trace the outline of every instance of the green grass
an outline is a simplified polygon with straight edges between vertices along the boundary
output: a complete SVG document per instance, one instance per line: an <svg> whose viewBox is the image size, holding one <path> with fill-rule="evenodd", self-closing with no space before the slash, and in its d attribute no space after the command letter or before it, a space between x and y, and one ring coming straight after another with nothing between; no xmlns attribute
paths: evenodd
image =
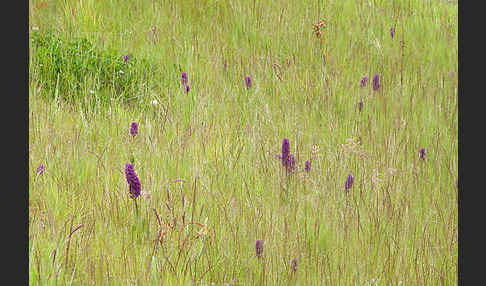
<svg viewBox="0 0 486 286"><path fill-rule="evenodd" d="M389 1L168 1L83 1L48 1L46 7L39 7L39 1L30 1L29 132L29 277L31 285L219 285L232 282L236 285L455 285L457 280L457 60L457 3L446 1L397 0ZM131 161L142 184L142 194L137 200L138 216L129 195L123 167ZM278 158L283 138L289 138L298 169L287 177ZM325 44L317 39L311 25L326 17ZM347 174L354 174L355 183L349 194L343 191ZM255 257L255 240L264 240L264 258ZM190 91L186 94L180 80L182 71L188 72ZM139 134L133 139L128 130L132 121L139 122ZM371 79L380 73L381 89L373 92ZM295 274L289 266L294 256L300 261ZM313 160L310 174L303 170L305 160ZM46 172L40 175L35 172L40 163L46 164ZM426 161L419 160L419 148L426 148ZM156 212L166 232L158 242L160 228ZM362 76L370 77L367 87L359 87ZM249 74L253 86L247 91L244 79ZM128 66L122 59L127 53L131 57ZM397 27L394 39L390 35L391 26ZM358 110L359 101L363 101L363 111Z"/></svg>
<svg viewBox="0 0 486 286"><path fill-rule="evenodd" d="M75 39L70 42L51 34L44 35L33 32L32 37L32 47L33 61L32 66L37 67L31 71L31 76L43 84L42 95L56 99L58 97L70 103L89 102L105 106L114 100L125 104L132 94L138 92L143 84L157 72L153 65L145 59L138 60L129 54L127 62L124 55L118 55L114 50L102 50L93 46L86 38ZM95 100L85 100L91 96Z"/></svg>

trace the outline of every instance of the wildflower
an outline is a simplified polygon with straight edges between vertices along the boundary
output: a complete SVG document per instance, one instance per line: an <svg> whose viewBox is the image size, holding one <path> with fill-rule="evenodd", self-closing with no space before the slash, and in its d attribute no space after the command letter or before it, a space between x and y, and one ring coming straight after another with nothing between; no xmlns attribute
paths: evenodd
<svg viewBox="0 0 486 286"><path fill-rule="evenodd" d="M395 26L393 26L390 28L390 32L392 39L394 38L395 30Z"/></svg>
<svg viewBox="0 0 486 286"><path fill-rule="evenodd" d="M420 159L424 161L425 161L425 154L426 156L425 152L425 148L421 148L420 151Z"/></svg>
<svg viewBox="0 0 486 286"><path fill-rule="evenodd" d="M129 193L132 199L133 198L137 198L140 194L141 189L141 185L139 180L135 172L132 164L128 163L126 163L125 170L126 179L129 185Z"/></svg>
<svg viewBox="0 0 486 286"><path fill-rule="evenodd" d="M190 91L190 86L188 85L186 85L185 90L186 94L187 93Z"/></svg>
<svg viewBox="0 0 486 286"><path fill-rule="evenodd" d="M354 176L350 173L347 178L347 179L345 183L345 191L346 191L352 188L354 181Z"/></svg>
<svg viewBox="0 0 486 286"><path fill-rule="evenodd" d="M379 91L380 85L380 80L379 82L380 77L379 74L376 74L373 78L373 90L377 91L378 89Z"/></svg>
<svg viewBox="0 0 486 286"><path fill-rule="evenodd" d="M125 55L124 58L124 62L127 63L128 63L129 59L129 55Z"/></svg>
<svg viewBox="0 0 486 286"><path fill-rule="evenodd" d="M312 163L308 160L306 160L305 163L305 170L306 172L310 172L311 164Z"/></svg>
<svg viewBox="0 0 486 286"><path fill-rule="evenodd" d="M361 87L365 87L369 79L367 76L364 76L361 81Z"/></svg>
<svg viewBox="0 0 486 286"><path fill-rule="evenodd" d="M315 35L319 38L322 36L321 27L324 28L326 27L327 21L328 20L324 19L320 21L316 24L313 24L314 30ZM322 39L323 41L323 38Z"/></svg>
<svg viewBox="0 0 486 286"><path fill-rule="evenodd" d="M295 168L295 159L293 155L291 154L290 153L287 157L286 165L285 166L288 172L289 171L293 171Z"/></svg>
<svg viewBox="0 0 486 286"><path fill-rule="evenodd" d="M297 269L298 262L297 258L293 258L291 261L291 267L294 272L298 270Z"/></svg>
<svg viewBox="0 0 486 286"><path fill-rule="evenodd" d="M285 166L286 166L287 158L290 153L290 145L288 137L283 139L281 156L282 161L282 165Z"/></svg>
<svg viewBox="0 0 486 286"><path fill-rule="evenodd" d="M136 122L132 122L131 124L130 133L134 138L138 133L138 124Z"/></svg>
<svg viewBox="0 0 486 286"><path fill-rule="evenodd" d="M247 89L250 89L251 87L251 80L250 76L246 76L245 81Z"/></svg>
<svg viewBox="0 0 486 286"><path fill-rule="evenodd" d="M360 101L359 104L359 112L361 112L363 107L363 103L364 105L363 101Z"/></svg>
<svg viewBox="0 0 486 286"><path fill-rule="evenodd" d="M255 246L256 253L257 257L261 257L263 253L263 241L261 240L257 240Z"/></svg>
<svg viewBox="0 0 486 286"><path fill-rule="evenodd" d="M182 78L182 85L186 85L188 80L187 75L186 71L185 73L184 71L181 76Z"/></svg>
<svg viewBox="0 0 486 286"><path fill-rule="evenodd" d="M45 165L41 163L37 169L37 173L38 175L42 175L44 173L45 169Z"/></svg>

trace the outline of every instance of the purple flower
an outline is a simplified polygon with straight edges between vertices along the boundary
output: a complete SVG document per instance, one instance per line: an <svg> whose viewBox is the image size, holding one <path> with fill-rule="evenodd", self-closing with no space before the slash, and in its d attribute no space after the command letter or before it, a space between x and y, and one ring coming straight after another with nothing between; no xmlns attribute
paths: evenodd
<svg viewBox="0 0 486 286"><path fill-rule="evenodd" d="M129 55L125 55L124 58L124 62L127 63L128 63L129 59Z"/></svg>
<svg viewBox="0 0 486 286"><path fill-rule="evenodd" d="M379 91L380 85L380 78L379 74L376 74L373 78L373 90L377 91L378 89Z"/></svg>
<svg viewBox="0 0 486 286"><path fill-rule="evenodd" d="M134 138L138 133L138 124L136 122L132 122L131 124L130 133Z"/></svg>
<svg viewBox="0 0 486 286"><path fill-rule="evenodd" d="M291 154L290 153L287 157L286 163L285 166L288 172L289 171L293 171L295 168L295 159L293 155Z"/></svg>
<svg viewBox="0 0 486 286"><path fill-rule="evenodd" d="M286 166L287 158L289 156L290 152L290 145L289 140L288 138L284 138L283 140L281 153L282 165L282 166Z"/></svg>
<svg viewBox="0 0 486 286"><path fill-rule="evenodd" d="M45 165L41 163L37 169L37 173L38 175L42 175L44 173L45 169Z"/></svg>
<svg viewBox="0 0 486 286"><path fill-rule="evenodd" d="M310 172L311 166L311 162L308 160L306 160L305 163L305 170L306 172Z"/></svg>
<svg viewBox="0 0 486 286"><path fill-rule="evenodd" d="M297 269L298 262L297 258L293 258L291 261L291 267L294 272L298 270Z"/></svg>
<svg viewBox="0 0 486 286"><path fill-rule="evenodd" d="M187 75L187 73L186 72L182 72L181 79L182 77L182 85L186 85L188 80Z"/></svg>
<svg viewBox="0 0 486 286"><path fill-rule="evenodd" d="M250 76L246 76L245 79L245 81L247 89L250 89L251 87L251 80Z"/></svg>
<svg viewBox="0 0 486 286"><path fill-rule="evenodd" d="M420 151L420 159L424 161L425 161L425 154L426 156L425 152L425 148L421 148Z"/></svg>
<svg viewBox="0 0 486 286"><path fill-rule="evenodd" d="M394 38L395 30L395 26L393 26L390 28L390 32L392 39Z"/></svg>
<svg viewBox="0 0 486 286"><path fill-rule="evenodd" d="M350 173L347 178L347 179L345 183L345 191L346 191L352 188L354 181L354 176Z"/></svg>
<svg viewBox="0 0 486 286"><path fill-rule="evenodd" d="M287 171L293 171L295 168L295 160L294 156L290 153L290 145L288 137L283 139L282 147L282 151L280 156L279 157L282 161L282 166L284 166L285 167Z"/></svg>
<svg viewBox="0 0 486 286"><path fill-rule="evenodd" d="M190 90L190 87L191 86L187 85L185 87L185 91L187 94Z"/></svg>
<svg viewBox="0 0 486 286"><path fill-rule="evenodd" d="M364 105L363 101L360 101L359 104L359 112L361 112L363 107L363 103Z"/></svg>
<svg viewBox="0 0 486 286"><path fill-rule="evenodd" d="M126 179L129 185L129 191L130 197L134 199L138 197L140 194L141 189L141 185L139 180L135 172L132 164L128 163L126 163L125 171Z"/></svg>
<svg viewBox="0 0 486 286"><path fill-rule="evenodd" d="M257 240L255 246L256 253L257 257L261 257L263 253L263 241L261 240Z"/></svg>
<svg viewBox="0 0 486 286"><path fill-rule="evenodd" d="M361 81L361 87L365 87L369 79L367 76L364 76Z"/></svg>

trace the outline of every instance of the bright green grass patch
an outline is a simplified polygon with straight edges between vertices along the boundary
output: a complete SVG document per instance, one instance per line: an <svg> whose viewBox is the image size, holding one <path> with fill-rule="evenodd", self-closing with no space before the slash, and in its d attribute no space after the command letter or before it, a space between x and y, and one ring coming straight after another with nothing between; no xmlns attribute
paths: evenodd
<svg viewBox="0 0 486 286"><path fill-rule="evenodd" d="M84 102L83 97L88 97L92 95L105 104L113 100L125 102L132 98L131 94L136 94L142 84L148 79L148 75L153 78L156 66L145 59L141 59L129 54L127 62L123 55L112 49L101 49L93 45L88 39L79 37L69 40L57 36L51 33L46 34L34 33L31 36L32 57L31 76L40 82L45 92L41 93L46 97L51 98L59 97L69 102Z"/></svg>

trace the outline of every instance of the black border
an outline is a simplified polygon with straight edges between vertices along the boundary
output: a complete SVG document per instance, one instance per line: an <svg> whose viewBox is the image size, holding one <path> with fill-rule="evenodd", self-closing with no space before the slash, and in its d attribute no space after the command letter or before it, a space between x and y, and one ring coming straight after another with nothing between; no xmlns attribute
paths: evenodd
<svg viewBox="0 0 486 286"><path fill-rule="evenodd" d="M29 36L28 32L29 18L29 1L14 1L4 5L2 20L2 25L7 33L3 35L2 47L4 51L2 65L4 70L3 77L3 110L2 114L3 130L2 142L8 143L3 148L3 195L4 205L2 209L3 225L2 235L7 241L3 242L5 253L3 257L6 262L5 273L7 274L6 279L14 282L6 284L29 285L29 238L28 234L29 228L29 208L28 203L29 181L29 102L28 74L29 64ZM10 154L15 156L6 156Z"/></svg>

